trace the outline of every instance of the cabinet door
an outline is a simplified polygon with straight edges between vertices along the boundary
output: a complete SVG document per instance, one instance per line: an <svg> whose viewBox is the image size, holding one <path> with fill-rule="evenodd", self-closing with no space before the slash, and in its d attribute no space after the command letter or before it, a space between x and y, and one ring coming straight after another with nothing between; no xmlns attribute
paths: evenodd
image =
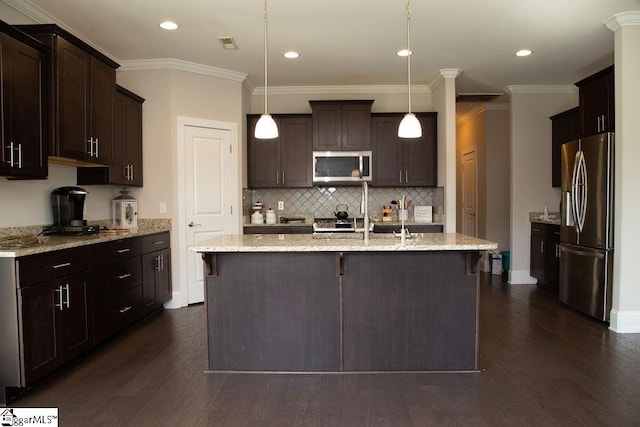
<svg viewBox="0 0 640 427"><path fill-rule="evenodd" d="M342 111L339 105L333 104L321 104L312 104L313 136L313 150L320 151L340 150L342 145L341 143L342 135Z"/></svg>
<svg viewBox="0 0 640 427"><path fill-rule="evenodd" d="M545 238L545 266L544 281L548 288L558 289L559 285L559 257L560 251L558 239L550 238Z"/></svg>
<svg viewBox="0 0 640 427"><path fill-rule="evenodd" d="M114 102L114 136L112 165L109 169L109 183L114 184L139 186L143 185L142 172L142 102L129 96L118 87Z"/></svg>
<svg viewBox="0 0 640 427"><path fill-rule="evenodd" d="M281 156L280 151L280 138L268 139L258 139L254 137L254 130L259 116L249 116L247 126L248 134L247 138L249 155L248 154L249 177L248 175L249 187L257 188L264 187L275 187L280 184L281 176L280 160Z"/></svg>
<svg viewBox="0 0 640 427"><path fill-rule="evenodd" d="M47 151L45 139L46 125L45 121L43 75L43 65L41 52L6 35L0 33L0 41L2 48L2 102L3 138L2 161L0 165L0 171L13 176L43 178L47 177Z"/></svg>
<svg viewBox="0 0 640 427"><path fill-rule="evenodd" d="M281 145L280 149L281 153L281 158L282 178L279 180L281 185L287 187L312 187L312 121L311 117L285 117L279 119L279 128Z"/></svg>
<svg viewBox="0 0 640 427"><path fill-rule="evenodd" d="M61 334L64 357L65 362L88 350L93 345L92 322L90 309L88 273L84 273L67 277L59 282L63 293L63 299L64 307L59 313L62 319L61 323L63 330Z"/></svg>
<svg viewBox="0 0 640 427"><path fill-rule="evenodd" d="M163 250L149 253L142 256L143 272L143 306L145 311L153 310L159 307L163 303L171 299L172 286L171 285L171 253L169 248Z"/></svg>
<svg viewBox="0 0 640 427"><path fill-rule="evenodd" d="M113 158L114 109L116 88L115 77L115 71L111 66L90 55L90 136L96 140L94 153L95 157L93 161L102 164L111 165Z"/></svg>
<svg viewBox="0 0 640 427"><path fill-rule="evenodd" d="M342 108L341 130L342 134L341 144L341 148L348 151L371 150L371 104L344 104Z"/></svg>
<svg viewBox="0 0 640 427"><path fill-rule="evenodd" d="M562 144L575 140L580 137L580 109L577 107L551 117L552 123L552 187L561 187L561 176Z"/></svg>
<svg viewBox="0 0 640 427"><path fill-rule="evenodd" d="M156 286L157 300L160 304L169 301L172 295L171 272L171 249L165 249L158 254L158 258L160 266L156 273Z"/></svg>
<svg viewBox="0 0 640 427"><path fill-rule="evenodd" d="M399 186L401 183L402 165L402 150L399 139L397 135L399 122L402 118L398 115L393 116L373 116L372 121L373 159L373 176L372 185L377 186Z"/></svg>
<svg viewBox="0 0 640 427"><path fill-rule="evenodd" d="M90 135L90 123L88 111L90 75L90 55L86 52L60 37L56 37L56 47L57 99L57 113L56 122L58 127L56 136L57 150L50 150L52 155L86 161L94 161L90 155L90 145L88 139Z"/></svg>
<svg viewBox="0 0 640 427"><path fill-rule="evenodd" d="M419 138L403 139L403 154L404 176L403 185L408 186L437 186L437 147L436 124L436 115L431 115L425 116L417 115L422 127L423 136Z"/></svg>
<svg viewBox="0 0 640 427"><path fill-rule="evenodd" d="M537 278L539 283L545 283L545 239L538 235L532 234L531 238L530 257L530 276Z"/></svg>
<svg viewBox="0 0 640 427"><path fill-rule="evenodd" d="M613 67L609 67L578 83L579 89L582 129L582 137L585 137L596 134L614 130L614 84Z"/></svg>
<svg viewBox="0 0 640 427"><path fill-rule="evenodd" d="M63 352L59 335L62 329L60 324L62 320L58 314L63 303L63 292L57 280L26 288L20 290L20 310L22 330L22 344L24 363L24 380L27 385L53 370L63 363Z"/></svg>

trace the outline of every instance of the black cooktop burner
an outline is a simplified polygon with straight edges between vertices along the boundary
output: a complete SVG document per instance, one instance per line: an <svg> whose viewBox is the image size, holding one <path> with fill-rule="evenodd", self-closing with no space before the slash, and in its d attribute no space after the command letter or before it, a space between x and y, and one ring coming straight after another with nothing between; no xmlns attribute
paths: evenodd
<svg viewBox="0 0 640 427"><path fill-rule="evenodd" d="M98 234L100 229L99 225L68 226L67 226L51 225L43 228L42 235L76 235L80 236L85 235Z"/></svg>

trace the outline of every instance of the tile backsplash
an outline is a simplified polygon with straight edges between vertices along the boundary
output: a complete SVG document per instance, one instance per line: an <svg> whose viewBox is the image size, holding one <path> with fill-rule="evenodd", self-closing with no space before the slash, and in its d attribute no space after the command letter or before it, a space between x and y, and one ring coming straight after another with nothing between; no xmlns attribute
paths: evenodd
<svg viewBox="0 0 640 427"><path fill-rule="evenodd" d="M334 211L337 204L347 204L350 217L361 217L360 209L362 197L362 186L346 186L326 187L284 189L277 188L245 189L243 193L243 212L246 217L251 214L251 205L256 202L261 202L268 208L277 209L278 201L284 202L284 210L276 212L280 214L312 214L317 218L334 217ZM444 201L444 189L440 187L418 187L382 188L369 186L369 214L372 219L382 215L382 205L389 205L392 200L399 200L404 194L407 200L413 200L413 206L420 205L426 205L433 206L434 222L442 222Z"/></svg>

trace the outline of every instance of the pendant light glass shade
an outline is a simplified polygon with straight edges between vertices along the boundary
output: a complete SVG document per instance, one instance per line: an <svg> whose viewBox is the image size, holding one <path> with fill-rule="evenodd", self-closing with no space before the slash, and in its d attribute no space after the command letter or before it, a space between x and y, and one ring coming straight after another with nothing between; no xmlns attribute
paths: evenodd
<svg viewBox="0 0 640 427"><path fill-rule="evenodd" d="M407 113L403 118L399 126L398 131L398 136L402 138L418 138L422 136L422 132L421 125L415 114L411 113Z"/></svg>
<svg viewBox="0 0 640 427"><path fill-rule="evenodd" d="M262 114L256 124L254 134L255 138L262 139L272 139L278 137L278 129L277 125L275 121L270 114Z"/></svg>
<svg viewBox="0 0 640 427"><path fill-rule="evenodd" d="M411 54L407 54L408 94L408 112L404 117L401 122L398 129L398 136L402 138L418 138L422 136L422 131L420 123L415 115L411 111ZM410 20L411 14L409 0L406 1L407 12L407 52L412 53L410 45Z"/></svg>
<svg viewBox="0 0 640 427"><path fill-rule="evenodd" d="M268 71L267 63L268 54L267 33L267 0L264 0L264 80L264 114L262 114L256 125L254 132L255 139L272 139L278 137L278 128L276 123L272 117L268 112L268 102L267 104L268 93L267 82L268 78L267 69Z"/></svg>

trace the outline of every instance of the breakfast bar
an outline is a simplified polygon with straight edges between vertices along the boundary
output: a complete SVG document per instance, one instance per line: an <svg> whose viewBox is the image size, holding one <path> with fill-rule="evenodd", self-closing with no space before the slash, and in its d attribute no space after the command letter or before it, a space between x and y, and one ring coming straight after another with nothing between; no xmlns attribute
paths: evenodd
<svg viewBox="0 0 640 427"><path fill-rule="evenodd" d="M427 233L414 235L404 243L390 235L373 235L366 242L361 236L289 235L226 235L205 241L189 249L203 254L204 264L207 322L208 371L289 372L473 371L477 369L478 281L475 266L481 251L496 249L495 243L458 234Z"/></svg>

